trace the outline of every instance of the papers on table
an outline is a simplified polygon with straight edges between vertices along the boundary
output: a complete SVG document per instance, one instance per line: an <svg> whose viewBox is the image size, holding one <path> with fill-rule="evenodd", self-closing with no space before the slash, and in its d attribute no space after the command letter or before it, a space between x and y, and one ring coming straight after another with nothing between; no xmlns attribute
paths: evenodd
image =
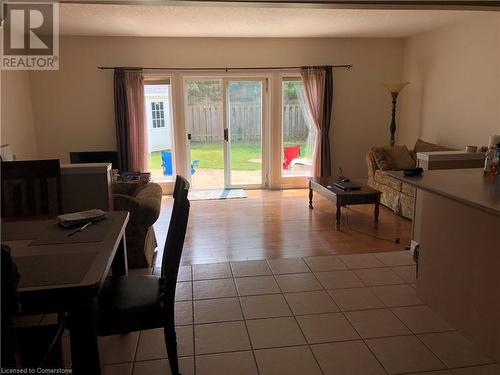
<svg viewBox="0 0 500 375"><path fill-rule="evenodd" d="M106 213L99 209L93 209L91 210L83 211L61 215L57 217L59 224L65 227L71 227L84 224L88 222L93 222L101 220L106 217Z"/></svg>

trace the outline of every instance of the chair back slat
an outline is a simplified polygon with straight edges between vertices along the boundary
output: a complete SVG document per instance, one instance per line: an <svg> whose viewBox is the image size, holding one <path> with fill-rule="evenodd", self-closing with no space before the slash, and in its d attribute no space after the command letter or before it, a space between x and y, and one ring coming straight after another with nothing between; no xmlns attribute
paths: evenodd
<svg viewBox="0 0 500 375"><path fill-rule="evenodd" d="M49 209L50 195L48 187L49 187L49 183L48 179L44 178L39 180L40 182L39 186L40 190L39 197L40 195L40 205L39 205L41 213L49 213Z"/></svg>
<svg viewBox="0 0 500 375"><path fill-rule="evenodd" d="M189 201L187 197L189 189L189 182L181 176L177 176L176 181L176 185L174 189L174 204L166 240L163 254L162 263L161 275L163 282L165 300L169 303L174 301L177 278L187 227L190 205Z"/></svg>
<svg viewBox="0 0 500 375"><path fill-rule="evenodd" d="M48 160L10 161L1 162L1 190L2 194L1 209L1 214L2 218L17 218L43 216L52 217L56 216L62 212L62 201L61 176L59 160Z"/></svg>
<svg viewBox="0 0 500 375"><path fill-rule="evenodd" d="M173 196L174 200L178 198L182 198L183 194L186 193L186 199L187 197L187 193L189 189L189 183L186 179L181 176L177 176L176 178L176 182L174 187ZM186 191L186 187L187 185L187 189Z"/></svg>

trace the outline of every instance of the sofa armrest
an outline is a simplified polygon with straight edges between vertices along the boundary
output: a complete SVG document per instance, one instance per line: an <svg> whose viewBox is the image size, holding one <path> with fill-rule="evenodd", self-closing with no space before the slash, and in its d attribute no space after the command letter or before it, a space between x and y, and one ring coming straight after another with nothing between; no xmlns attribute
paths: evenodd
<svg viewBox="0 0 500 375"><path fill-rule="evenodd" d="M137 190L142 184L135 182L114 182L112 185L114 194L119 194L131 196L134 196Z"/></svg>
<svg viewBox="0 0 500 375"><path fill-rule="evenodd" d="M372 152L367 152L365 155L365 159L367 164L368 172L368 176L372 178L374 177L375 172L378 168L373 157L373 156Z"/></svg>
<svg viewBox="0 0 500 375"><path fill-rule="evenodd" d="M148 227L154 224L158 218L160 214L162 195L163 194L161 186L155 183L151 182L139 187L134 197L138 203L140 207L138 211L138 220L140 220Z"/></svg>
<svg viewBox="0 0 500 375"><path fill-rule="evenodd" d="M140 205L138 201L133 197L128 195L122 194L113 194L114 206L114 210L117 211L126 211L130 212L131 215L140 208Z"/></svg>

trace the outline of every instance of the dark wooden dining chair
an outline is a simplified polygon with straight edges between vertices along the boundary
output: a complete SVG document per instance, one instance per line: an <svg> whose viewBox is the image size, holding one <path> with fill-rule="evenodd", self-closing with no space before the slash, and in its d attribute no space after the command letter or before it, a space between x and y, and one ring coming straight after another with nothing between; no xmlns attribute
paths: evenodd
<svg viewBox="0 0 500 375"><path fill-rule="evenodd" d="M18 273L17 267L11 255L9 246L1 244L1 322L2 326L1 333L1 367L6 369L25 368L59 368L63 366L62 336L64 331L64 323L45 325L16 327L15 319L23 313L18 296L18 287L19 279L23 276Z"/></svg>
<svg viewBox="0 0 500 375"><path fill-rule="evenodd" d="M9 247L3 244L1 246L1 299L1 357L1 368L16 368L16 354L15 317L18 312L19 308L18 292L17 292L20 276L11 256Z"/></svg>
<svg viewBox="0 0 500 375"><path fill-rule="evenodd" d="M105 283L98 297L98 334L103 336L117 334L123 334L137 331L163 327L165 341L171 373L175 375L180 375L178 366L177 345L174 318L174 302L178 272L187 226L190 204L188 198L189 183L183 177L177 176L174 192L174 203L163 254L161 272L161 276L152 275L111 277Z"/></svg>
<svg viewBox="0 0 500 375"><path fill-rule="evenodd" d="M52 160L3 161L1 161L1 190L2 194L1 203L1 217L8 219L12 218L14 219L36 217L54 217L58 215L62 212L61 176L59 160L56 159Z"/></svg>

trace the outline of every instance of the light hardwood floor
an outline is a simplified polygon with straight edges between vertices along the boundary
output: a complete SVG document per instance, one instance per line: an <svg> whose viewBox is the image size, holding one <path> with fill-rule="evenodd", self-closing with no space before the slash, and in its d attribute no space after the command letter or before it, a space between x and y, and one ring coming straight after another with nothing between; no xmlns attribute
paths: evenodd
<svg viewBox="0 0 500 375"><path fill-rule="evenodd" d="M373 205L362 205L343 208L341 230L335 230L335 205L318 194L314 195L314 210L308 209L308 189L295 189L278 191L260 190L246 190L247 199L239 199L192 201L189 221L182 261L183 265L241 260L269 259L334 254L345 254L402 250L410 241L411 221L397 216L385 207L381 207L378 228L373 221ZM155 226L159 247L159 251L156 258L160 259L170 218L173 200L170 196L163 197L161 215ZM400 237L400 245L393 241Z"/></svg>

